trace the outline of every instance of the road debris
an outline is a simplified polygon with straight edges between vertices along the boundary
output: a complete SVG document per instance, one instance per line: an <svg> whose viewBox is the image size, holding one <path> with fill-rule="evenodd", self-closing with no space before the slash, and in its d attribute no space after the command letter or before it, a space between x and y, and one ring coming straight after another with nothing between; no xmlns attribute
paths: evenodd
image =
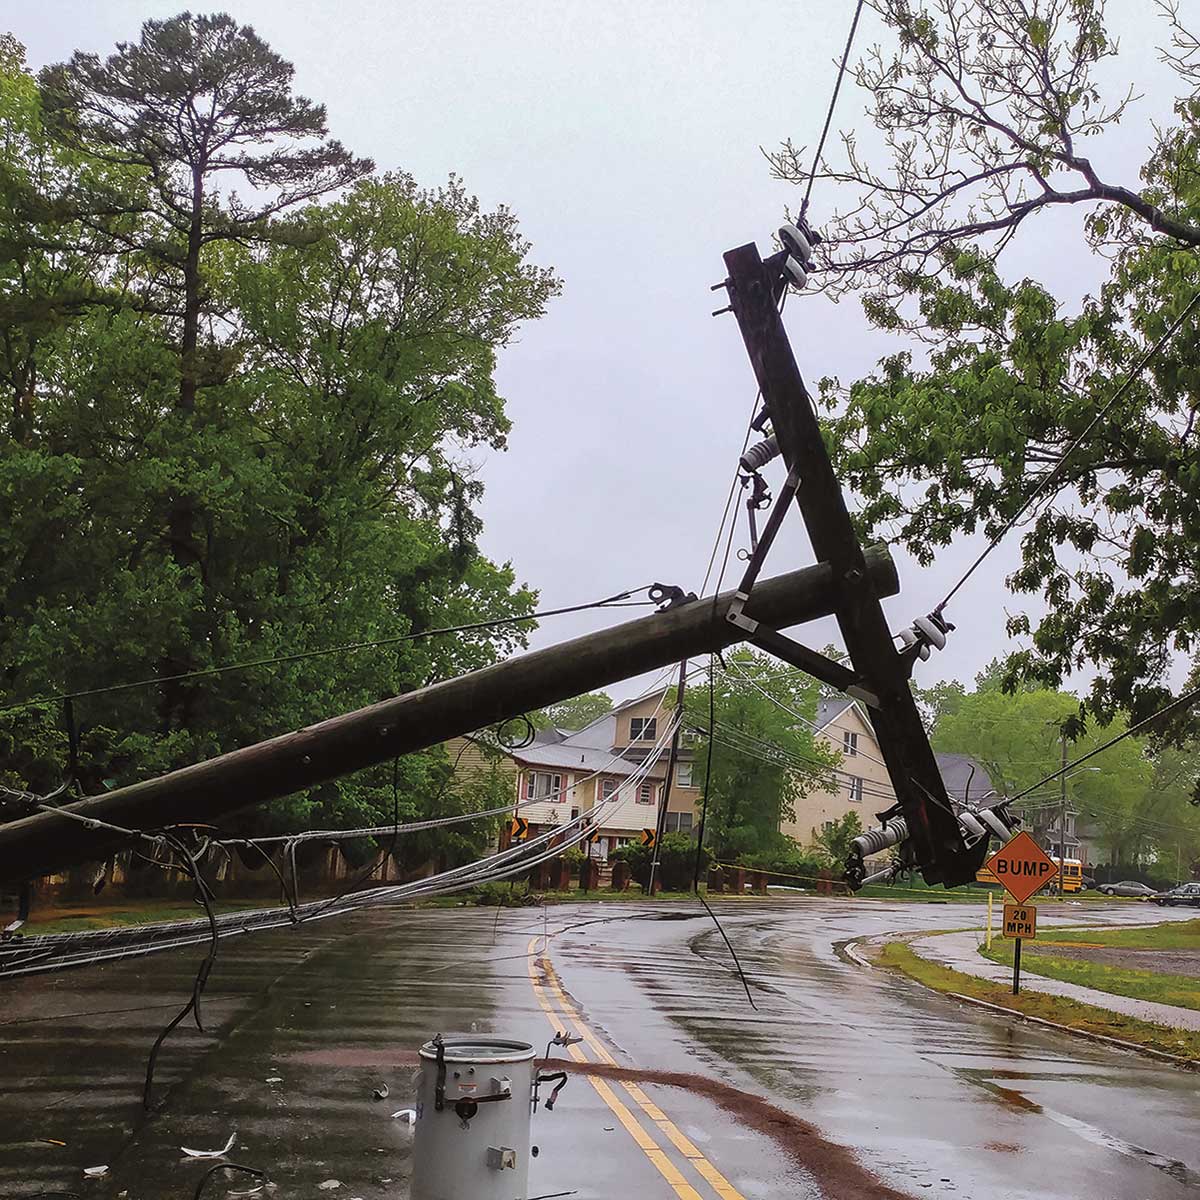
<svg viewBox="0 0 1200 1200"><path fill-rule="evenodd" d="M381 1101L389 1097L390 1089L386 1083L374 1088L372 1095L373 1100L377 1101Z"/></svg>
<svg viewBox="0 0 1200 1200"><path fill-rule="evenodd" d="M107 1174L109 1167L106 1165L99 1165L82 1169L84 1176L90 1178L100 1178Z"/></svg>
<svg viewBox="0 0 1200 1200"><path fill-rule="evenodd" d="M398 1119L405 1124L415 1124L416 1116L416 1110L411 1108L398 1110L392 1114L392 1119Z"/></svg>
<svg viewBox="0 0 1200 1200"><path fill-rule="evenodd" d="M231 1134L224 1148L211 1150L199 1150L181 1146L180 1148L184 1155L192 1158L205 1159L212 1159L219 1158L227 1154L235 1145L237 1136L236 1131Z"/></svg>

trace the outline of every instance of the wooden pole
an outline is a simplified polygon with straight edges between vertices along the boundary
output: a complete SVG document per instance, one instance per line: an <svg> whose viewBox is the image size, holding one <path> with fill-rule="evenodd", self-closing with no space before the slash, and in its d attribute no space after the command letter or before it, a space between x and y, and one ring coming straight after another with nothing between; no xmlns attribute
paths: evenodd
<svg viewBox="0 0 1200 1200"><path fill-rule="evenodd" d="M652 898L655 893L655 883L660 859L661 845L665 832L665 824L674 772L676 767L682 729L687 667L687 660L680 662L678 677L676 703L674 707L674 716L676 724L671 740L665 779L656 820L656 833L649 873L648 893Z"/></svg>
<svg viewBox="0 0 1200 1200"><path fill-rule="evenodd" d="M215 822L232 811L281 797L331 779L682 660L724 648L742 639L743 633L724 618L734 593L691 602L506 661L147 780L66 806L72 813L136 830L152 830L180 822ZM121 836L54 813L43 812L0 826L0 883L39 877L76 863L104 857L125 842ZM822 563L758 584L746 613L779 629L828 615L835 605L832 568ZM896 571L886 547L867 553L870 586L880 596L900 590Z"/></svg>
<svg viewBox="0 0 1200 1200"><path fill-rule="evenodd" d="M778 261L768 270L753 243L725 253L730 301L784 460L800 481L795 497L817 558L832 565L836 582L836 617L854 670L879 703L870 710L872 724L926 882L951 886L973 880L986 850L986 838L974 852L967 850L909 685L910 672L896 647L876 591L869 582L864 555L831 462L813 404L800 373L777 306L780 267Z"/></svg>

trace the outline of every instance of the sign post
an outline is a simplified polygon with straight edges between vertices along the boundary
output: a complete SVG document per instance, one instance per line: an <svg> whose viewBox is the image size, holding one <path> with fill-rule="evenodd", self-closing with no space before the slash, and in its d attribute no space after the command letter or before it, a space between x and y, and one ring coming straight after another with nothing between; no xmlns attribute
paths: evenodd
<svg viewBox="0 0 1200 1200"><path fill-rule="evenodd" d="M1015 939L1014 956L1013 995L1019 994L1021 946L1024 938L1036 938L1036 923L1037 911L1036 907L1026 904L1017 905L1005 904L1003 908L1003 936Z"/></svg>
<svg viewBox="0 0 1200 1200"><path fill-rule="evenodd" d="M1019 995L1021 947L1023 938L1036 938L1036 908L1026 903L1030 897L1051 881L1057 868L1055 863L1037 844L1027 832L1021 831L991 857L986 865L1017 903L1003 905L1003 936L1015 939L1014 952L1013 995Z"/></svg>

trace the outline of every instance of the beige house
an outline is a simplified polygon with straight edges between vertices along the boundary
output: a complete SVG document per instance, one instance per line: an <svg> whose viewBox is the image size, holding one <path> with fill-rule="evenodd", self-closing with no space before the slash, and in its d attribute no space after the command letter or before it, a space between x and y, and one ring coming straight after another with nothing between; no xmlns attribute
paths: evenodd
<svg viewBox="0 0 1200 1200"><path fill-rule="evenodd" d="M877 815L896 804L896 795L879 746L865 709L848 698L822 699L818 708L815 737L841 754L833 788L811 793L795 802L795 820L781 822L781 831L803 845L812 846L821 832L850 812L856 813L864 830L880 827ZM985 769L968 755L938 752L934 754L950 800L954 805L995 803L996 792Z"/></svg>
<svg viewBox="0 0 1200 1200"><path fill-rule="evenodd" d="M781 822L780 831L804 846L812 846L821 832L850 812L856 813L864 830L877 826L876 814L896 804L896 796L871 725L860 705L847 697L821 700L816 717L814 738L841 754L834 785L829 789L812 792L794 802L795 819Z"/></svg>
<svg viewBox="0 0 1200 1200"><path fill-rule="evenodd" d="M665 781L667 754L663 753L641 782L631 779L662 738L671 716L663 690L624 704L578 731L539 730L532 746L500 752L460 738L446 745L458 771L501 770L511 781L515 811L530 821L531 834L541 833L578 817L603 799L618 798L603 818L593 854L603 859L617 846L640 838L643 829L654 827ZM856 813L864 830L878 827L877 815L896 804L896 796L865 708L847 697L821 700L815 722L814 737L841 755L832 786L796 799L794 819L782 821L779 830L803 846L812 846L822 831L851 812ZM668 800L665 830L691 833L698 823L702 792L702 764L695 763L695 734L684 732ZM951 799L981 803L994 794L985 771L965 755L936 754Z"/></svg>
<svg viewBox="0 0 1200 1200"><path fill-rule="evenodd" d="M603 860L618 846L641 838L643 829L655 827L665 784L668 746L664 737L671 715L663 690L619 706L579 731L539 730L531 746L503 751L513 782L514 811L529 821L531 835L542 833L575 819L605 799L617 800L602 816L592 855ZM665 823L666 832L690 832L694 829L700 792L694 777L694 738L684 734L670 790ZM485 752L469 739L457 739L446 745L452 759L461 752L459 771L479 769ZM642 779L631 778L660 743L664 751Z"/></svg>

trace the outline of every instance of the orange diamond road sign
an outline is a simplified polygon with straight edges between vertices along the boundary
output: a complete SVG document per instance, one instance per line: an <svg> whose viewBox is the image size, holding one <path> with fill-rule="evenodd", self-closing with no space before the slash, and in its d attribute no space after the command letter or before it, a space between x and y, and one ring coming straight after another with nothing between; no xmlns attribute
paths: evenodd
<svg viewBox="0 0 1200 1200"><path fill-rule="evenodd" d="M1058 870L1058 864L1044 852L1027 832L1021 831L988 860L986 866L1020 905L1053 879Z"/></svg>

